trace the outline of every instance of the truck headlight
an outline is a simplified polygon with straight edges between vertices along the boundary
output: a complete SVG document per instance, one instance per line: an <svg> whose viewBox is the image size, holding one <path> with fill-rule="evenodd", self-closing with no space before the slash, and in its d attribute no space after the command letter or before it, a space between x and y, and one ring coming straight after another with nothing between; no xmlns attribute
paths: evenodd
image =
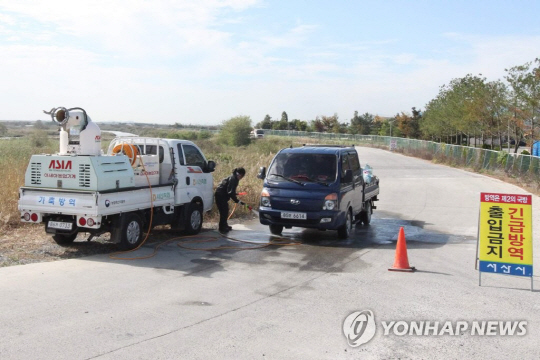
<svg viewBox="0 0 540 360"><path fill-rule="evenodd" d="M270 195L267 189L265 188L264 187L261 193L261 201L260 199L261 206L266 207L271 207L270 196Z"/></svg>
<svg viewBox="0 0 540 360"><path fill-rule="evenodd" d="M336 206L336 205L335 201L330 200L326 200L324 205L323 210L333 210Z"/></svg>
<svg viewBox="0 0 540 360"><path fill-rule="evenodd" d="M338 200L337 193L332 193L328 195L327 195L324 200L323 210L334 210L338 208Z"/></svg>

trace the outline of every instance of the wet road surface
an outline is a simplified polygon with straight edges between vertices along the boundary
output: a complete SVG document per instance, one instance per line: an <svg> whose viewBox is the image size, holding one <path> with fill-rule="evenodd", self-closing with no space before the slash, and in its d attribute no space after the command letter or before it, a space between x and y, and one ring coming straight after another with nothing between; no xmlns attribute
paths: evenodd
<svg viewBox="0 0 540 360"><path fill-rule="evenodd" d="M261 358L282 359L393 358L535 358L539 336L540 310L537 292L531 292L529 280L488 275L478 287L478 274L474 269L476 231L480 191L524 193L521 189L490 178L375 149L358 148L362 164L369 163L381 180L381 195L370 226L356 226L350 239L339 240L335 231L284 229L283 239L274 237L256 220L234 225L228 240L209 230L194 238L178 239L162 244L153 257L141 260L115 260L103 254L80 259L0 268L0 353L3 359L43 358L48 359L245 359ZM380 326L371 342L356 348L350 347L343 334L343 321L353 311L372 310L377 322L406 320L455 321L527 319L528 335L520 337L485 337L462 334L455 336L386 336ZM404 226L410 263L419 270L415 273L388 272L394 261L396 240L399 228ZM151 243L125 257L150 255L158 244ZM534 212L540 202L533 197Z"/></svg>

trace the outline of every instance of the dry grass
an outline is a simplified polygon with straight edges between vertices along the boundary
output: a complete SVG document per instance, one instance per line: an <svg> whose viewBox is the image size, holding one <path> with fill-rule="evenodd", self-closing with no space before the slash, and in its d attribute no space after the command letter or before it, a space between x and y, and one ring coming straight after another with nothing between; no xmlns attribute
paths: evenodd
<svg viewBox="0 0 540 360"><path fill-rule="evenodd" d="M0 194L3 194L0 198L0 236L2 236L6 230L20 226L19 214L17 207L19 187L23 185L25 172L31 155L37 153L49 153L57 151L58 146L53 141L49 141L48 145L38 148L33 147L29 136L24 138L20 138L0 141L0 167L2 174L2 180L0 183Z"/></svg>
<svg viewBox="0 0 540 360"><path fill-rule="evenodd" d="M246 175L240 182L236 192L246 192L247 194L238 198L252 207L257 207L259 203L262 186L262 181L256 177L260 167L264 166L268 167L272 159L276 152L283 148L292 145L290 140L277 137L268 137L263 139L258 139L251 144L245 147L225 147L219 146L211 141L203 141L198 143L208 159L216 161L217 165L214 174L214 188L219 184L221 180L231 175L234 168L244 167L246 171ZM217 221L219 215L215 206L209 214L211 221ZM249 211L239 206L236 211L240 215L246 215ZM295 143L298 144L298 138Z"/></svg>

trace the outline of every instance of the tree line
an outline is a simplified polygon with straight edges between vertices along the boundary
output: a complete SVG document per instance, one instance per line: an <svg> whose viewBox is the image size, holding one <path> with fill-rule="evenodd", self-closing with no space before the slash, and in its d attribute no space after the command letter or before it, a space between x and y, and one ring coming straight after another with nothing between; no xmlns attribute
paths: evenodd
<svg viewBox="0 0 540 360"><path fill-rule="evenodd" d="M514 148L516 152L519 144L526 141L528 145L532 145L538 135L538 126L540 107L540 59L536 59L521 65L505 69L506 74L503 80L488 81L481 74L477 75L469 74L462 78L453 79L450 83L440 87L438 95L427 104L421 124L422 136L433 140L460 143L471 142L466 139L472 139L482 145L488 141L492 147L495 142L501 145L510 140L514 143Z"/></svg>
<svg viewBox="0 0 540 360"><path fill-rule="evenodd" d="M356 111L348 123L340 123L337 114L329 116L317 116L314 120L306 121L295 119L289 121L287 114L284 110L280 119L273 119L268 115L260 122L256 124L256 128L279 130L290 130L404 137L450 143L495 148L512 142L515 152L524 141L531 146L540 132L540 58L524 64L505 69L506 74L503 80L488 81L482 74L476 75L468 74L461 78L456 78L440 87L437 96L426 104L424 112L412 106L411 113L401 112L392 117L383 117L366 112L361 115Z"/></svg>

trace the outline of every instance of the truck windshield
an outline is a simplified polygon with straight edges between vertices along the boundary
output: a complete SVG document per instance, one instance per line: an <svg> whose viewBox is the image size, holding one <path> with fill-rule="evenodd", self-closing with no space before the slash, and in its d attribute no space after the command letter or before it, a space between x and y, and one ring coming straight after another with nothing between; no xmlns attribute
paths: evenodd
<svg viewBox="0 0 540 360"><path fill-rule="evenodd" d="M284 178L288 178L305 182L328 183L334 182L336 178L336 155L330 154L289 153L279 153L268 171L268 177L273 180L280 181Z"/></svg>

